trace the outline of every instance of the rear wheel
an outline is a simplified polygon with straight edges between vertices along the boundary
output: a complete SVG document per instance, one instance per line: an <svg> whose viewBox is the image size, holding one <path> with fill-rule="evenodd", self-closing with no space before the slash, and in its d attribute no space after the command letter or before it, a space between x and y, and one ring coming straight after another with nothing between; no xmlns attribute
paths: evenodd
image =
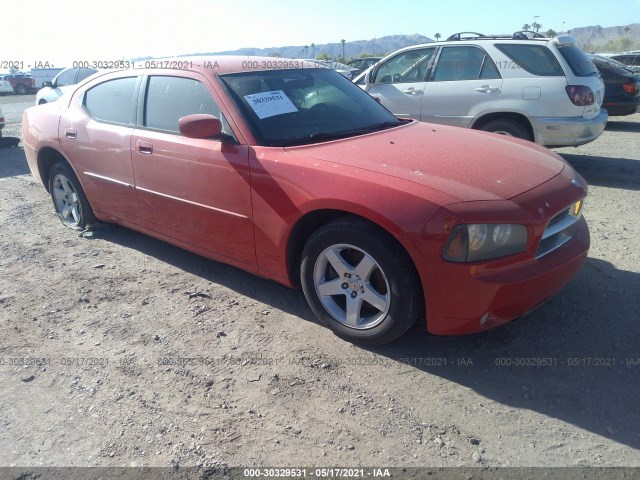
<svg viewBox="0 0 640 480"><path fill-rule="evenodd" d="M524 139L530 141L534 141L530 133L521 123L516 120L506 119L497 119L489 122L482 127L481 130Z"/></svg>
<svg viewBox="0 0 640 480"><path fill-rule="evenodd" d="M95 217L81 186L76 176L69 166L64 163L56 163L51 167L49 178L49 190L58 216L64 225L71 229L80 230L84 230L96 221Z"/></svg>
<svg viewBox="0 0 640 480"><path fill-rule="evenodd" d="M405 333L417 319L421 311L421 297L417 275L407 254L388 234L367 222L355 218L338 220L327 224L312 235L303 250L301 266L301 280L305 296L310 306L319 319L339 336L354 343L378 345L390 342Z"/></svg>
<svg viewBox="0 0 640 480"><path fill-rule="evenodd" d="M27 88L22 84L17 84L15 88L16 93L20 95L23 95L27 93Z"/></svg>

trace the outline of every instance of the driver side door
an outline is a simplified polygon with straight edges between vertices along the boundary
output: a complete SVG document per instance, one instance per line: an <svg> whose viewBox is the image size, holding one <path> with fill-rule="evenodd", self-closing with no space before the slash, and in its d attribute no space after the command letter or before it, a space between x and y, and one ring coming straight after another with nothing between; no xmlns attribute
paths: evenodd
<svg viewBox="0 0 640 480"><path fill-rule="evenodd" d="M372 73L371 82L365 87L366 91L399 118L409 118L421 120L422 101L425 88L427 75L438 47L426 47L402 52L382 64Z"/></svg>

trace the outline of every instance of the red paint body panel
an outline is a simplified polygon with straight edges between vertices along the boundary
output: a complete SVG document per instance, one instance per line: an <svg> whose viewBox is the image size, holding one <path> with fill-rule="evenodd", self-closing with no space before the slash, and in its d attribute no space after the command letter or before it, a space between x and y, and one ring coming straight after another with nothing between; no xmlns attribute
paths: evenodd
<svg viewBox="0 0 640 480"><path fill-rule="evenodd" d="M375 133L310 145L285 148L258 146L249 127L217 77L219 73L244 71L247 57L195 58L194 63L218 67L144 71L131 70L94 76L54 104L29 108L23 118L25 151L30 169L36 178L45 180L47 173L40 170L47 150L55 150L67 160L75 171L98 218L116 222L207 256L293 287L295 272L288 271L287 257L292 232L299 221L317 210L335 210L364 217L392 234L409 254L419 275L426 304L426 324L430 333L457 334L476 332L521 317L562 288L577 272L589 252L589 233L584 219L579 220L572 240L541 259L534 258L548 220L586 195L586 182L563 160L551 151L531 143L464 129L414 122ZM209 139L196 139L134 126L110 125L92 120L81 105L83 92L106 79L142 74L181 75L204 83L239 141L235 144ZM527 226L528 244L525 252L493 260L474 263L450 263L441 257L450 232L460 223L515 223ZM253 59L259 69L275 59ZM488 312L488 321L480 326L480 318ZM72 129L75 139L65 136Z"/></svg>

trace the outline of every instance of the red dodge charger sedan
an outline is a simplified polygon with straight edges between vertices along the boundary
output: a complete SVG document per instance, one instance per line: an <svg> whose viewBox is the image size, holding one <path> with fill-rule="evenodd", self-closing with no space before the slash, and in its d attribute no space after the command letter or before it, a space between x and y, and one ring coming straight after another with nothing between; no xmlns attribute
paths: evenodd
<svg viewBox="0 0 640 480"><path fill-rule="evenodd" d="M417 319L424 318L429 333L460 334L481 331L521 317L559 291L579 271L589 249L589 231L581 212L587 189L585 181L560 156L535 144L494 134L397 119L370 96L335 71L299 60L224 56L149 61L132 68L95 74L54 103L30 108L23 115L24 148L32 174L43 182L64 225L84 230L97 221L118 223L200 254L293 287L301 286L312 311L337 335L355 343L382 344L401 336Z"/></svg>

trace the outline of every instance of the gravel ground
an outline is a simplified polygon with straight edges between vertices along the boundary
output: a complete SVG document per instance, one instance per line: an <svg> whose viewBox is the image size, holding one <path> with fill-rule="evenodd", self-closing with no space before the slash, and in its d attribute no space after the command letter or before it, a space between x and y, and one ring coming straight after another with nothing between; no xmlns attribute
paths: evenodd
<svg viewBox="0 0 640 480"><path fill-rule="evenodd" d="M152 466L193 467L248 466L484 466L619 466L640 467L640 231L638 212L640 205L640 115L613 119L600 139L583 147L557 149L587 180L591 189L584 212L591 229L592 247L584 268L563 291L525 319L485 333L462 337L430 337L419 325L399 341L381 348L362 348L342 341L318 324L299 292L198 256L124 228L108 226L85 238L61 226L44 189L29 175L22 147L0 150L0 466ZM21 110L34 103L34 96L0 98L8 123L3 136L19 136Z"/></svg>

